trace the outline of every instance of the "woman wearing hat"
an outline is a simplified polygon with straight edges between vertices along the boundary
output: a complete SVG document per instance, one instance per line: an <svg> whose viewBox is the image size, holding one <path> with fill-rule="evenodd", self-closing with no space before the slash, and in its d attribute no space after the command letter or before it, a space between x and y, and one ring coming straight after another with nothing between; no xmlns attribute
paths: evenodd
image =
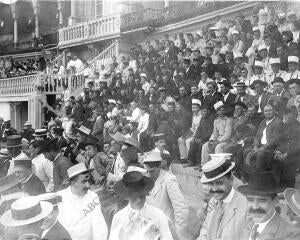
<svg viewBox="0 0 300 240"><path fill-rule="evenodd" d="M159 240L157 239L166 240L173 240L172 234L169 226L169 220L161 210L146 203L146 197L153 187L154 183L150 178L146 177L141 173L136 171L125 173L122 179L116 183L114 189L117 194L123 198L129 200L129 204L123 209L116 213L113 219L109 240L121 240L125 239L129 240L144 239Z"/></svg>

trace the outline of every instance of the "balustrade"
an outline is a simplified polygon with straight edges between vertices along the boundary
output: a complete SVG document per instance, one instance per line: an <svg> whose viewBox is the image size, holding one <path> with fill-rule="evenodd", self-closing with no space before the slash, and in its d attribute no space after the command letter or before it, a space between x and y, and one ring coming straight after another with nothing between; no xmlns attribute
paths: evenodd
<svg viewBox="0 0 300 240"><path fill-rule="evenodd" d="M59 45L61 45L79 42L82 40L86 40L104 37L107 36L121 32L120 31L120 16L118 13L117 15L113 15L105 17L88 22L83 23L72 26L59 29Z"/></svg>
<svg viewBox="0 0 300 240"><path fill-rule="evenodd" d="M70 89L71 93L85 85L85 80L84 76L80 75L65 75L37 74L32 75L24 76L12 78L0 79L0 96L19 96L30 95L36 92L47 94L61 94L63 91L63 84L67 86Z"/></svg>

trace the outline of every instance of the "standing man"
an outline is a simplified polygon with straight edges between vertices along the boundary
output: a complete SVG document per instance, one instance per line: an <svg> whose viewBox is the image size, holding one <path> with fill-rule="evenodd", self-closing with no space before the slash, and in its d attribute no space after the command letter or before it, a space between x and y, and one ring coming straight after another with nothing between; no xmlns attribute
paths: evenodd
<svg viewBox="0 0 300 240"><path fill-rule="evenodd" d="M100 202L97 194L89 190L91 177L90 176L91 169L87 169L84 163L80 163L69 168L67 172L68 179L67 179L70 184L68 188L60 191L56 193L62 197L62 201L59 207L59 212L58 219L70 234L73 240L106 240L108 232L106 223L102 214Z"/></svg>
<svg viewBox="0 0 300 240"><path fill-rule="evenodd" d="M296 240L300 239L300 230L294 226L291 225L281 218L279 214L276 210L277 200L277 194L283 190L279 188L274 177L274 173L270 171L265 172L254 172L250 177L249 184L238 187L239 192L246 196L247 200L247 211L250 216L250 218L239 239L252 239L267 240L272 239L283 240L287 239L292 240Z"/></svg>
<svg viewBox="0 0 300 240"><path fill-rule="evenodd" d="M187 222L189 210L182 193L179 187L179 185L175 176L166 171L161 168L162 159L160 153L156 152L151 152L145 155L144 164L145 168L150 177L155 183L154 187L150 192L146 200L150 204L162 210L169 218L174 224L178 235L181 239L185 239L184 236L185 229L187 225Z"/></svg>
<svg viewBox="0 0 300 240"><path fill-rule="evenodd" d="M23 153L22 153L14 159L14 173L20 181L21 183L21 189L26 193L31 196L33 196L41 194L46 192L44 184L41 181L37 176L33 174L32 163L32 161Z"/></svg>
<svg viewBox="0 0 300 240"><path fill-rule="evenodd" d="M173 240L172 234L170 228L169 220L165 214L159 209L151 205L146 202L146 197L153 187L154 183L152 179L145 177L142 173L135 171L125 173L122 179L116 183L114 189L117 194L123 198L129 200L129 204L123 209L116 213L113 219L109 240L121 240L126 239L130 240L145 239L150 239Z"/></svg>
<svg viewBox="0 0 300 240"><path fill-rule="evenodd" d="M247 202L245 197L233 188L233 178L232 171L235 165L235 163L228 161L227 157L224 153L224 156L218 157L212 157L212 160L203 165L203 174L200 181L207 186L212 197L208 205L215 206L207 215L200 232L198 240L213 240L217 239L228 240L234 240L238 239L245 240L249 238L240 239L240 235L244 225L246 224Z"/></svg>

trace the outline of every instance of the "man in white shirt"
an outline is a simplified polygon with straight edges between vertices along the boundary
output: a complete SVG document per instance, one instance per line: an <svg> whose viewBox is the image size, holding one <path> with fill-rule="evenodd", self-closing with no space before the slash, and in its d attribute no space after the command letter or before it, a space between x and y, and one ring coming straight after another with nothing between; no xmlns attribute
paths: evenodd
<svg viewBox="0 0 300 240"><path fill-rule="evenodd" d="M84 68L83 62L75 55L74 56L74 66L76 70L76 73L80 73Z"/></svg>
<svg viewBox="0 0 300 240"><path fill-rule="evenodd" d="M286 72L281 70L280 69L280 59L278 58L270 58L270 61L269 61L272 71L271 73L267 74L267 81L269 85L269 88L272 81L277 77L282 77L280 78L285 79Z"/></svg>
<svg viewBox="0 0 300 240"><path fill-rule="evenodd" d="M184 133L184 135L179 138L178 139L178 145L180 154L180 158L182 161L186 161L187 159L190 146L190 143L195 133L195 132L199 125L201 118L200 105L201 107L201 101L197 99L192 99L192 110L193 116L192 121L192 125L188 132Z"/></svg>
<svg viewBox="0 0 300 240"><path fill-rule="evenodd" d="M97 194L89 190L90 186L90 173L91 169L87 169L83 162L73 166L68 169L68 180L71 186L56 193L62 197L62 201L59 207L59 212L58 219L70 234L73 240L106 240L108 233L107 226L101 210L101 205Z"/></svg>
<svg viewBox="0 0 300 240"><path fill-rule="evenodd" d="M144 91L146 96L148 94L150 89L151 85L147 80L147 76L146 73L141 73L140 78L141 76L141 82L142 88Z"/></svg>
<svg viewBox="0 0 300 240"><path fill-rule="evenodd" d="M246 196L247 200L247 211L249 215L249 219L246 225L243 229L239 239L244 239L248 240L258 239L262 240L273 239L283 240L286 239L295 240L300 238L300 230L283 219L276 210L277 202L277 193L282 192L283 189L279 188L273 173L272 171L267 171L263 172L254 172L250 175L249 184L238 187L239 192Z"/></svg>
<svg viewBox="0 0 300 240"><path fill-rule="evenodd" d="M289 56L288 59L288 72L285 76L284 81L286 82L290 80L291 79L300 79L300 71L298 70L299 62L299 58L296 56Z"/></svg>
<svg viewBox="0 0 300 240"><path fill-rule="evenodd" d="M132 122L138 122L140 118L141 114L141 112L139 108L138 109L138 105L137 102L133 101L130 105L132 112L131 116L126 117L126 119Z"/></svg>
<svg viewBox="0 0 300 240"><path fill-rule="evenodd" d="M146 133L144 132L148 129L149 121L149 115L146 111L148 110L148 107L144 105L145 106L141 106L140 110L141 114L139 121L138 128L137 127L138 133L138 141L142 142L141 141L141 134Z"/></svg>
<svg viewBox="0 0 300 240"><path fill-rule="evenodd" d="M145 177L141 172L133 171L125 174L122 179L116 183L114 189L117 194L123 198L129 200L129 204L123 209L116 213L113 218L109 240L121 240L125 239L129 240L144 239L150 239L173 240L172 233L170 229L170 221L164 213L159 209L146 203L146 197L153 187L154 183L149 177Z"/></svg>
<svg viewBox="0 0 300 240"><path fill-rule="evenodd" d="M44 154L42 153L40 153L32 159L32 162L34 166L34 172L37 177L42 181L45 187L46 191L47 192L51 192L54 190L53 173L53 166L52 162L45 158ZM39 147L42 143L41 141L36 141L32 143L31 143L35 148Z"/></svg>

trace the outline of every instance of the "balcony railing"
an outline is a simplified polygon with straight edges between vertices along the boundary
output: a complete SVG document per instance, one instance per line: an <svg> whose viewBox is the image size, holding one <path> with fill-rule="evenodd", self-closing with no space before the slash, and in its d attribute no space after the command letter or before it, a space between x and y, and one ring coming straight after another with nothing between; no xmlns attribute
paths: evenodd
<svg viewBox="0 0 300 240"><path fill-rule="evenodd" d="M210 13L227 7L234 6L234 5L242 3L243 2L237 1L187 1L184 1L177 3L163 9L163 22L160 24L165 25L175 23L181 21L198 16L204 14Z"/></svg>
<svg viewBox="0 0 300 240"><path fill-rule="evenodd" d="M149 9L144 9L140 11L132 12L121 16L121 31L127 31L144 27L151 25L158 25L160 24L163 17L162 11L161 10L151 9L147 8Z"/></svg>
<svg viewBox="0 0 300 240"><path fill-rule="evenodd" d="M63 84L67 86L71 93L84 86L85 82L84 76L80 75L62 75L40 74L33 74L35 75L30 75L17 77L13 78L0 79L0 94L3 98L3 96L28 96L34 93L55 94L61 94L63 91Z"/></svg>
<svg viewBox="0 0 300 240"><path fill-rule="evenodd" d="M120 33L120 16L119 14L113 15L94 20L89 22L83 23L68 27L59 29L59 44L60 46L68 44L79 43L82 41L87 41L95 39L99 39L103 38Z"/></svg>

